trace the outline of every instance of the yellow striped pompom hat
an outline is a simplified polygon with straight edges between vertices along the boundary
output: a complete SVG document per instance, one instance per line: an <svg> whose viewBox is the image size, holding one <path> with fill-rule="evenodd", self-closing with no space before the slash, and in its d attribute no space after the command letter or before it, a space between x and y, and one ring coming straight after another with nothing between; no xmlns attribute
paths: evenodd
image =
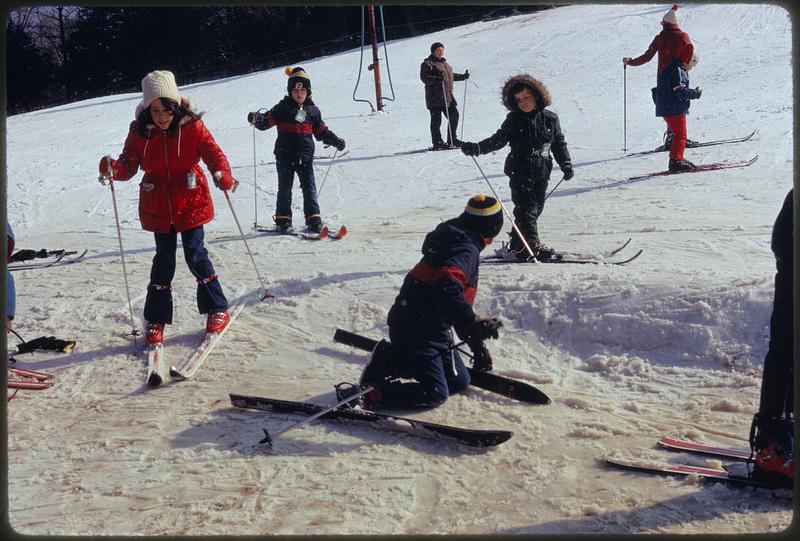
<svg viewBox="0 0 800 541"><path fill-rule="evenodd" d="M289 76L287 84L287 92L291 95L291 90L297 86L298 84L307 90L310 97L311 93L311 85L310 78L306 71L301 67L287 67L285 70L286 75Z"/></svg>
<svg viewBox="0 0 800 541"><path fill-rule="evenodd" d="M464 223L475 230L482 236L488 238L493 238L499 234L503 225L503 218L502 207L496 198L482 194L478 194L470 198L461 217Z"/></svg>

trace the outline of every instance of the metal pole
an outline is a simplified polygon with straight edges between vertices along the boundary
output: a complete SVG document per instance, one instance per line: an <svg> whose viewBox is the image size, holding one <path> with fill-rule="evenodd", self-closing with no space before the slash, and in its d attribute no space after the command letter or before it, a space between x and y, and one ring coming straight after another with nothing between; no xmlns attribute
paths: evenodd
<svg viewBox="0 0 800 541"><path fill-rule="evenodd" d="M227 190L223 190L227 202L246 248L246 250L250 258L256 272L258 278L263 290L263 294L261 296L261 301L272 296L269 292L260 274L238 219ZM220 171L214 172L214 177L218 182L222 177L223 173ZM236 181L231 191L235 191L238 186L238 181Z"/></svg>
<svg viewBox="0 0 800 541"><path fill-rule="evenodd" d="M334 161L338 153L338 149L336 149L327 169L320 186L319 190L317 192L317 197L319 197L320 196L326 180L329 172Z"/></svg>
<svg viewBox="0 0 800 541"><path fill-rule="evenodd" d="M102 183L107 179L111 190L113 207L115 219L119 246L124 278L128 306L132 329L131 334L134 339L134 346L137 347L136 337L140 332L136 329L135 320L133 314L125 261L118 210L115 193L114 182L112 179L113 175L113 171L109 159L108 164L108 171L107 176L100 176L98 180Z"/></svg>
<svg viewBox="0 0 800 541"><path fill-rule="evenodd" d="M624 125L624 142L623 151L627 153L627 75L626 77L627 69L627 64L623 64L623 85L624 103L623 107Z"/></svg>
<svg viewBox="0 0 800 541"><path fill-rule="evenodd" d="M451 144L455 143L455 139L450 121L449 110L446 89L444 80L442 80L443 99L445 104L444 108L445 114L447 121L448 132Z"/></svg>
<svg viewBox="0 0 800 541"><path fill-rule="evenodd" d="M258 197L256 177L257 166L256 161L256 129L254 123L252 127L253 137L253 167L254 189L254 219L253 230L258 230L258 218L257 205Z"/></svg>
<svg viewBox="0 0 800 541"><path fill-rule="evenodd" d="M375 9L374 5L369 5L368 9L372 39L373 62L368 69L374 70L374 75L376 98L376 104L378 112L383 110L380 76L379 60L378 55L377 34L375 16Z"/></svg>
<svg viewBox="0 0 800 541"><path fill-rule="evenodd" d="M463 135L465 119L466 106L467 86L467 79L464 82L464 95L462 104L461 123L461 136L460 138L463 142Z"/></svg>
<svg viewBox="0 0 800 541"><path fill-rule="evenodd" d="M500 203L501 207L510 221L513 228L521 240L531 259L536 260L532 250L524 236L517 226L513 217L502 202L500 197L485 174L473 155L472 158L480 172L494 194L496 200Z"/></svg>

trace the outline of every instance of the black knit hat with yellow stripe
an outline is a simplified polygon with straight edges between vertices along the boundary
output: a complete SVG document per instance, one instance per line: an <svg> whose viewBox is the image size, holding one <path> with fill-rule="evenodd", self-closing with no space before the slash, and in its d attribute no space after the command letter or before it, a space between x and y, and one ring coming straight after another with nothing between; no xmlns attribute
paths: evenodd
<svg viewBox="0 0 800 541"><path fill-rule="evenodd" d="M311 85L309 76L302 67L287 67L285 70L286 75L289 76L287 84L287 91L290 95L293 88L294 88L299 84L308 91L309 97L311 93Z"/></svg>
<svg viewBox="0 0 800 541"><path fill-rule="evenodd" d="M503 225L503 215L501 206L497 199L483 194L478 194L469 199L464 211L460 217L464 224L472 228L482 236L488 238L493 238L499 234Z"/></svg>

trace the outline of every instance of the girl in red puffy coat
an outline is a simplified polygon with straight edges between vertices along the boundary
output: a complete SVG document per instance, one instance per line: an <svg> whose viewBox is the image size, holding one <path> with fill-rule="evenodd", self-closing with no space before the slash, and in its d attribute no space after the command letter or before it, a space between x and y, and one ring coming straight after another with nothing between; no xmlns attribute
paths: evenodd
<svg viewBox="0 0 800 541"><path fill-rule="evenodd" d="M690 66L695 52L694 46L688 34L680 29L677 14L678 7L676 3L663 17L661 21L662 31L656 35L645 53L635 58L623 57L622 61L625 66L640 66L650 61L657 54L657 81L675 59L685 66ZM665 143L656 150L670 150L672 158L683 155L683 151L686 146L695 146L695 142L687 139L685 129L680 133L674 133L672 127L665 117L667 124L667 130L664 137ZM652 88L654 102L656 88Z"/></svg>
<svg viewBox="0 0 800 541"><path fill-rule="evenodd" d="M235 186L228 161L190 102L179 94L173 73L166 71L153 71L142 79L143 99L138 105L121 155L115 160L108 156L102 158L99 165L100 175L111 180L130 180L140 168L144 173L140 186L139 217L143 229L154 232L156 253L153 259L144 310L147 343L158 346L163 340L164 325L172 323L172 305L171 284L176 268L177 233L181 233L185 261L197 281L197 303L200 314L208 314L206 332L219 332L229 324L228 304L204 244L204 225L214 218L214 209L208 182L199 164L200 158L215 176L215 182L220 189L227 190Z"/></svg>

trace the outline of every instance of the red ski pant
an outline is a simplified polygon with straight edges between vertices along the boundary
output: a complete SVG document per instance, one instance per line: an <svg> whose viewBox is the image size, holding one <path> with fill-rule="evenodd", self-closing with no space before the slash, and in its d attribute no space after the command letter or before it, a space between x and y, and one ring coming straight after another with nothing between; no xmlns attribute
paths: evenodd
<svg viewBox="0 0 800 541"><path fill-rule="evenodd" d="M686 115L677 115L664 117L665 122L667 123L668 129L672 132L673 136L669 157L680 160L684 158L684 152L686 144L687 135L686 124Z"/></svg>

